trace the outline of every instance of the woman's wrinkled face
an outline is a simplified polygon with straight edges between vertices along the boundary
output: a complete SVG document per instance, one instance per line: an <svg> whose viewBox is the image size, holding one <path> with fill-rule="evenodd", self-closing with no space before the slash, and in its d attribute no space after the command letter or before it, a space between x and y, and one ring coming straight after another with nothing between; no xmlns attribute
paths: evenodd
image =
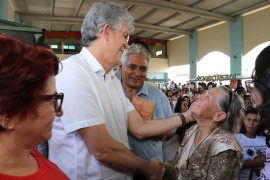
<svg viewBox="0 0 270 180"><path fill-rule="evenodd" d="M51 100L47 100L49 101L41 101L38 107L37 106L37 111L36 115L30 114L23 120L18 120L15 127L15 130L18 135L22 137L27 137L27 144L31 145L36 146L43 142L43 141L51 139L52 133L53 121L56 115L57 116L62 116L63 112L62 110L59 112L55 112L53 104ZM41 95L52 95L56 93L55 78L55 76L52 76L48 78L44 92L41 92Z"/></svg>
<svg viewBox="0 0 270 180"><path fill-rule="evenodd" d="M225 94L226 93L221 90L223 89L217 88L213 88L211 89L204 92L204 93L197 96L197 100L193 103L191 104L190 111L193 113L194 117L205 118L211 118L218 110L219 112L218 99L219 97Z"/></svg>

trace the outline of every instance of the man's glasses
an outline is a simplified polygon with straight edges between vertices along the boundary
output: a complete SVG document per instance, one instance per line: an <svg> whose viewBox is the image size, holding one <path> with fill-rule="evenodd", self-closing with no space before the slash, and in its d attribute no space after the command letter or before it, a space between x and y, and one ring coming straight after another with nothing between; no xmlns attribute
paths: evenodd
<svg viewBox="0 0 270 180"><path fill-rule="evenodd" d="M121 33L122 33L123 36L126 42L130 41L129 40L129 34L125 32L120 31L122 30L116 30Z"/></svg>
<svg viewBox="0 0 270 180"><path fill-rule="evenodd" d="M138 68L139 68L140 72L145 73L147 72L148 68L149 67L143 66L139 66L132 64L128 64L130 65L126 65L128 69L131 69L129 70L134 71Z"/></svg>
<svg viewBox="0 0 270 180"><path fill-rule="evenodd" d="M46 101L50 101L54 104L53 105L54 110L56 113L61 111L63 101L64 97L64 93L56 93L53 95L41 95L41 100Z"/></svg>

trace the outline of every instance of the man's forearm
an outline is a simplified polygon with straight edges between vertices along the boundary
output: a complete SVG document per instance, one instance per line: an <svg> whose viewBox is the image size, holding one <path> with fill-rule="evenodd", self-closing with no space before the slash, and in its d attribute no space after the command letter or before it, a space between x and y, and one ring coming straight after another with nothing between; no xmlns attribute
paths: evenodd
<svg viewBox="0 0 270 180"><path fill-rule="evenodd" d="M193 120L190 116L183 113L183 116L181 117L178 115L174 116L170 118L164 119L152 120L144 121L144 124L140 126L140 127L136 129L135 133L135 135L133 131L132 133L136 138L141 139L149 137L151 137L167 133L168 132L177 128L178 127L182 126L182 125L192 121ZM184 115L184 119L183 117Z"/></svg>
<svg viewBox="0 0 270 180"><path fill-rule="evenodd" d="M158 172L161 177L162 173L162 166L159 161L153 161L145 160L137 156L130 151L130 150L120 143L116 141L115 141L109 145L105 150L101 152L96 154L96 159L105 164L111 168L117 171L124 172L134 172L142 174L146 174L145 175L150 177L151 173L156 173Z"/></svg>

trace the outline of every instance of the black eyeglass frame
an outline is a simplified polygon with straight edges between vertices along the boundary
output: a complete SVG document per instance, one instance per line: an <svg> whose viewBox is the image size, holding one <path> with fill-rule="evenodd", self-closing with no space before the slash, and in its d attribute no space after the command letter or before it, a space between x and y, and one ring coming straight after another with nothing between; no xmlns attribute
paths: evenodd
<svg viewBox="0 0 270 180"><path fill-rule="evenodd" d="M228 92L229 90L229 99L226 112L228 112L229 109L231 104L233 94L232 90L229 89Z"/></svg>
<svg viewBox="0 0 270 180"><path fill-rule="evenodd" d="M268 130L266 134L266 144L269 148L270 146L270 130Z"/></svg>
<svg viewBox="0 0 270 180"><path fill-rule="evenodd" d="M40 96L41 100L46 101L52 100L53 102L53 107L56 113L61 111L62 107L62 105L64 97L64 93L56 93L52 95L42 95ZM58 105L58 100L60 100L60 102Z"/></svg>

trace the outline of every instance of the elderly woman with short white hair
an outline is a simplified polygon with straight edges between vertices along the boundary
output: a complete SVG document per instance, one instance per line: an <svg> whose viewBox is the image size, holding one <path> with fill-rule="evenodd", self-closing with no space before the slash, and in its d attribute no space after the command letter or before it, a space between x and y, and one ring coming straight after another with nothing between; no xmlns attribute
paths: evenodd
<svg viewBox="0 0 270 180"><path fill-rule="evenodd" d="M243 102L240 96L223 86L210 89L203 94L199 95L196 101L192 103L189 110L193 115L197 122L198 123L194 125L186 131L185 136L175 157L172 161L165 163L166 171L164 179L176 179L180 180L189 179L199 179L232 180L237 178L242 165L243 156L241 147L233 134L239 130L240 122L244 119L243 106Z"/></svg>

